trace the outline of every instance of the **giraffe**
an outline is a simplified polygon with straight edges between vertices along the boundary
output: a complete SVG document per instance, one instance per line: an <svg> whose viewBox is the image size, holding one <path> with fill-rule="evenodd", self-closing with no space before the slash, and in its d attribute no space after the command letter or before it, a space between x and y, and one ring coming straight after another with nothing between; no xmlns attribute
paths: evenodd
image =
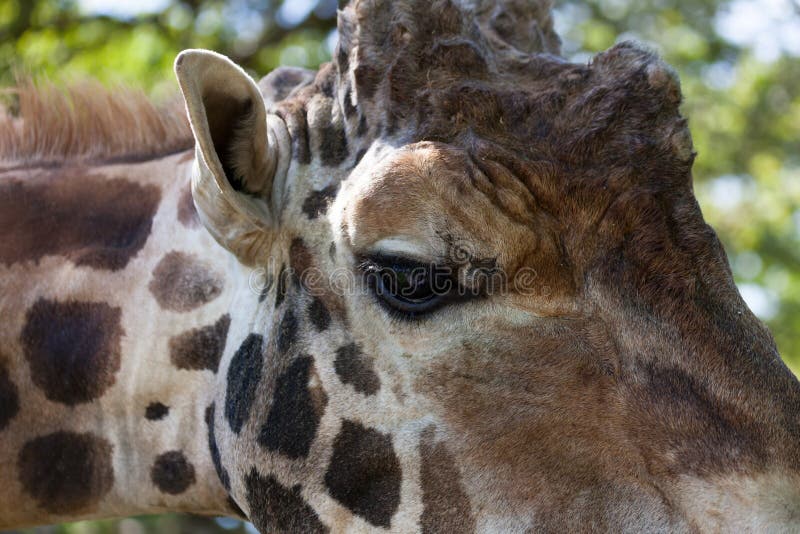
<svg viewBox="0 0 800 534"><path fill-rule="evenodd" d="M242 515L263 532L794 531L800 527L800 385L783 364L771 336L740 299L718 237L704 221L692 191L693 151L676 74L653 53L633 43L620 43L582 66L560 59L548 1L356 0L339 11L336 57L316 73L281 67L257 83L227 58L208 51L186 50L174 62L192 134L175 111L160 112L132 97L94 93L69 107L30 95L30 110L100 106L116 111L87 120L64 111L41 118L25 112L3 124L5 155L0 184L0 276L3 280L0 373L0 528L163 511ZM117 121L140 127L139 139L129 139Z"/></svg>

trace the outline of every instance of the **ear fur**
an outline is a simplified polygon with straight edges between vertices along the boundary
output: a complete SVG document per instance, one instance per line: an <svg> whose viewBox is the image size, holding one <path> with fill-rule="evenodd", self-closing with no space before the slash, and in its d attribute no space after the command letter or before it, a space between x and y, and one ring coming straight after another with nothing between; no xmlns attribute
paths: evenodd
<svg viewBox="0 0 800 534"><path fill-rule="evenodd" d="M220 54L203 50L186 50L176 58L175 68L196 143L197 158L192 181L193 198L203 223L219 242L247 264L256 262L260 253L268 253L268 242L279 220L285 177L291 155L288 131L282 120L276 116L267 114L258 86L242 69Z"/></svg>

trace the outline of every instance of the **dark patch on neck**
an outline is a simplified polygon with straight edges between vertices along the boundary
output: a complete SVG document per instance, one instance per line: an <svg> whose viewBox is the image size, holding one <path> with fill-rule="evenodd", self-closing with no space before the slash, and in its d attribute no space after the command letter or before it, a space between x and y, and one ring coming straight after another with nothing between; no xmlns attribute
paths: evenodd
<svg viewBox="0 0 800 534"><path fill-rule="evenodd" d="M112 457L113 446L106 440L90 433L79 433L62 431L35 438L24 445L19 453L17 464L21 484L25 491L34 498L39 506L50 513L59 514L85 513L95 509L97 504L112 488L114 481L114 475Z"/></svg>
<svg viewBox="0 0 800 534"><path fill-rule="evenodd" d="M337 65L339 72L342 77L346 74L349 68L349 53L340 42L337 46L336 53Z"/></svg>
<svg viewBox="0 0 800 534"><path fill-rule="evenodd" d="M290 266L292 273L292 278L296 286L305 286L305 282L313 279L315 272L311 272L314 267L314 263L312 255L302 238L294 238L290 246Z"/></svg>
<svg viewBox="0 0 800 534"><path fill-rule="evenodd" d="M321 190L312 191L306 198L303 203L302 208L303 213L310 219L315 219L326 212L330 204L338 192L339 188L339 182L328 186Z"/></svg>
<svg viewBox="0 0 800 534"><path fill-rule="evenodd" d="M374 68L364 65L358 65L353 72L359 101L369 100L372 99L378 86L384 78L384 73Z"/></svg>
<svg viewBox="0 0 800 534"><path fill-rule="evenodd" d="M434 438L434 426L429 426L420 435L420 459L421 463L420 474L422 494L423 510L420 520L421 531L425 534L445 532L475 532L476 527L469 500L462 484L457 464L443 443L435 443Z"/></svg>
<svg viewBox="0 0 800 534"><path fill-rule="evenodd" d="M20 338L24 354L30 366L32 380L44 393L49 400L72 406L99 398L103 393L115 383L121 356L120 342L124 333L121 326L121 310L104 303L70 301L60 302L39 298L27 312L25 325Z"/></svg>
<svg viewBox="0 0 800 534"><path fill-rule="evenodd" d="M38 261L47 255L59 255L67 257L77 265L115 271L123 268L141 250L151 233L152 221L159 204L161 193L156 186L140 184L122 179L111 179L96 175L82 175L79 170L61 171L66 176L26 177L20 181L7 180L0 184L0 225L4 237L0 241L0 263L8 265L23 261Z"/></svg>
<svg viewBox="0 0 800 534"><path fill-rule="evenodd" d="M175 450L163 453L157 457L151 469L151 479L161 492L173 495L178 495L184 492L192 485L196 482L196 478L194 466L188 461L182 451Z"/></svg>
<svg viewBox="0 0 800 534"><path fill-rule="evenodd" d="M308 317L318 332L324 332L329 327L331 319L330 313L322 300L318 297L314 297L308 307Z"/></svg>
<svg viewBox="0 0 800 534"><path fill-rule="evenodd" d="M230 480L228 472L222 464L220 453L217 443L215 433L215 404L213 403L206 408L205 415L205 420L207 427L207 436L210 455L217 475L222 485L226 491L230 492Z"/></svg>
<svg viewBox="0 0 800 534"><path fill-rule="evenodd" d="M225 409L225 416L233 432L238 434L249 416L257 387L261 379L263 350L263 339L261 335L250 333L242 343L234 355L228 370Z"/></svg>
<svg viewBox="0 0 800 534"><path fill-rule="evenodd" d="M19 402L18 389L11 379L6 364L6 358L0 353L0 431L4 430L19 411Z"/></svg>
<svg viewBox="0 0 800 534"><path fill-rule="evenodd" d="M224 314L214 324L190 330L172 338L169 341L170 357L173 364L179 369L194 370L201 370L206 369L216 373L224 350L231 318L228 314Z"/></svg>
<svg viewBox="0 0 800 534"><path fill-rule="evenodd" d="M259 444L271 451L278 452L292 459L305 458L308 454L327 403L327 396L320 385L313 369L313 359L308 356L296 358L287 369L277 379L271 407L266 422L262 427L258 439ZM313 376L317 384L310 386L309 383Z"/></svg>
<svg viewBox="0 0 800 534"><path fill-rule="evenodd" d="M157 421L163 419L168 415L169 411L169 407L160 402L152 402L146 407L145 414L146 419L153 421Z"/></svg>
<svg viewBox="0 0 800 534"><path fill-rule="evenodd" d="M341 381L345 384L349 384L353 386L355 390L366 395L372 395L378 392L380 388L380 380L376 372L374 371L372 359L368 358L361 350L359 346L354 343L339 348L336 352L336 358L334 362L334 368Z"/></svg>
<svg viewBox="0 0 800 534"><path fill-rule="evenodd" d="M347 138L343 126L331 123L321 128L320 135L320 145L318 148L322 164L333 167L338 166L346 160L349 155Z"/></svg>
<svg viewBox="0 0 800 534"><path fill-rule="evenodd" d="M284 355L289 351L296 341L298 332L298 321L292 309L288 309L285 313L278 327L276 347L279 355Z"/></svg>
<svg viewBox="0 0 800 534"><path fill-rule="evenodd" d="M163 309L180 312L191 311L213 300L221 294L223 287L223 280L221 275L213 270L210 265L193 255L177 251L170 251L161 259L153 272L153 278L147 287Z"/></svg>
<svg viewBox="0 0 800 534"><path fill-rule="evenodd" d="M344 420L341 429L334 442L333 453L325 477L325 484L331 496L347 508L376 526L387 528L391 527L391 518L399 507L402 476L400 464L393 447L391 436L349 420Z"/></svg>
<svg viewBox="0 0 800 534"><path fill-rule="evenodd" d="M322 523L316 513L301 496L301 485L296 485L289 489L282 485L272 476L261 476L254 467L244 480L247 491L246 497L250 511L250 519L261 532L300 532L313 534L329 532L329 528Z"/></svg>

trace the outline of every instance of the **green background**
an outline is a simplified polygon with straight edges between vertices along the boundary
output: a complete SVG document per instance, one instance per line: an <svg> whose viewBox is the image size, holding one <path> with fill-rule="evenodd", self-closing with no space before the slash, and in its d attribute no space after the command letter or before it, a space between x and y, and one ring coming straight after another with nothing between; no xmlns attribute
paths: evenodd
<svg viewBox="0 0 800 534"><path fill-rule="evenodd" d="M653 45L680 72L685 99L682 111L689 119L698 156L695 167L695 189L707 220L717 229L729 255L737 283L754 311L770 326L785 360L796 373L800 371L800 346L796 343L800 325L800 57L800 5L797 0L694 0L589 0L581 2L557 1L556 26L564 41L564 55L579 62L623 39L634 38ZM204 1L139 0L135 3L110 0L98 11L99 1L0 0L0 85L9 85L17 74L28 74L60 82L93 77L106 83L139 86L156 98L165 98L177 92L171 65L178 51L192 47L210 48L230 56L258 79L280 64L315 68L330 57L335 40L336 1L319 0L268 1L264 0ZM161 516L113 521L86 522L36 529L29 532L138 534L145 532L245 532L242 522L175 516ZM139 13L108 12L113 6L138 4Z"/></svg>

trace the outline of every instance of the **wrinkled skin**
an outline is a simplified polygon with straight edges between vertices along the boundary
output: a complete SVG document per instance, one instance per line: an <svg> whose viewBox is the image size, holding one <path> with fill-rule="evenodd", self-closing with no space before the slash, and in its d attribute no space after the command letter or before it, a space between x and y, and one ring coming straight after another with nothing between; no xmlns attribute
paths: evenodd
<svg viewBox="0 0 800 534"><path fill-rule="evenodd" d="M195 479L213 479L212 497L188 510L224 510L227 497L263 532L356 531L385 528L400 532L655 531L789 531L800 528L800 385L781 361L772 338L738 295L722 246L703 218L692 191L693 144L681 114L678 76L653 53L623 42L581 66L561 60L546 3L460 4L408 2L357 1L339 13L340 42L334 61L315 73L281 68L256 84L222 56L190 50L175 61L198 149L192 165L192 195L199 219L223 249L208 247L207 259L226 278L218 304L228 316L205 334L224 347L209 382L194 389L195 421L185 415L192 440L209 444ZM401 274L444 270L450 286L433 292L425 283L411 299L395 290ZM167 282L149 290L169 306L183 302Z"/></svg>

